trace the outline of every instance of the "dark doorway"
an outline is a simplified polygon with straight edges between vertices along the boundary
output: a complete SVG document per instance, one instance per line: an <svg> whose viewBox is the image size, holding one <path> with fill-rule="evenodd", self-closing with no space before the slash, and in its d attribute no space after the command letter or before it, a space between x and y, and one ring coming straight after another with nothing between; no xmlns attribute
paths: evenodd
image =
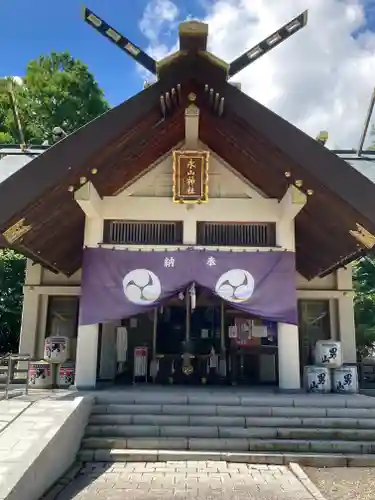
<svg viewBox="0 0 375 500"><path fill-rule="evenodd" d="M298 300L299 324L300 352L301 373L303 370L304 366L313 364L313 352L315 345L318 340L327 340L331 338L330 300Z"/></svg>

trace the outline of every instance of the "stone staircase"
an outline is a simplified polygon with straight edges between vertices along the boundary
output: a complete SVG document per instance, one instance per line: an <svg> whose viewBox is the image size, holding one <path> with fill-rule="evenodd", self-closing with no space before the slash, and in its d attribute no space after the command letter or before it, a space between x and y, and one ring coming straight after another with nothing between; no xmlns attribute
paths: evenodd
<svg viewBox="0 0 375 500"><path fill-rule="evenodd" d="M155 387L146 388L142 386L95 393L96 399L78 458L83 461L101 461L221 460L243 462L282 464L292 461L315 466L375 466L375 398L358 395L282 395L276 393L224 388L210 389L165 388Z"/></svg>

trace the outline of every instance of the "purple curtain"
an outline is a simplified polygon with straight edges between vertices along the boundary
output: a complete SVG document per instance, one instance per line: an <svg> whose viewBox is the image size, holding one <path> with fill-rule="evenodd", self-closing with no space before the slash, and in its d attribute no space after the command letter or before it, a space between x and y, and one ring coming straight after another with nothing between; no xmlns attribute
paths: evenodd
<svg viewBox="0 0 375 500"><path fill-rule="evenodd" d="M162 303L186 288L193 282L210 290L236 308L255 315L265 320L297 324L296 290L295 279L295 254L291 252L242 252L198 250L194 249L181 251L137 251L90 248L84 250L80 313L80 324L84 325L121 319L145 312Z"/></svg>

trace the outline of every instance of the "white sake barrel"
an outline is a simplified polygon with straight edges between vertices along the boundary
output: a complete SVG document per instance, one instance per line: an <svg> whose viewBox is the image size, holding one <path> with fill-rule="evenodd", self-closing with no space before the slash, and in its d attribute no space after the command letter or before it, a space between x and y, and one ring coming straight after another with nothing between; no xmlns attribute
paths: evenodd
<svg viewBox="0 0 375 500"><path fill-rule="evenodd" d="M307 392L326 393L331 392L331 372L328 368L324 367L314 366L305 366L304 371L304 384Z"/></svg>
<svg viewBox="0 0 375 500"><path fill-rule="evenodd" d="M68 337L56 336L45 338L44 353L44 360L50 363L54 363L59 364L65 363L69 356L69 341Z"/></svg>
<svg viewBox="0 0 375 500"><path fill-rule="evenodd" d="M341 342L332 340L326 340L324 341L317 341L315 348L315 364L321 366L326 366L330 368L338 368L343 364L342 357L342 351Z"/></svg>
<svg viewBox="0 0 375 500"><path fill-rule="evenodd" d="M52 378L51 365L43 360L41 361L35 361L30 362L28 378L29 378L29 387L34 388L44 389L48 389L52 387Z"/></svg>
<svg viewBox="0 0 375 500"><path fill-rule="evenodd" d="M67 362L60 365L59 371L58 386L63 388L63 387L67 388L74 384L75 378L75 363L73 362Z"/></svg>
<svg viewBox="0 0 375 500"><path fill-rule="evenodd" d="M357 393L359 389L358 376L358 371L356 366L344 365L343 367L337 368L333 370L333 388L334 392L339 393Z"/></svg>

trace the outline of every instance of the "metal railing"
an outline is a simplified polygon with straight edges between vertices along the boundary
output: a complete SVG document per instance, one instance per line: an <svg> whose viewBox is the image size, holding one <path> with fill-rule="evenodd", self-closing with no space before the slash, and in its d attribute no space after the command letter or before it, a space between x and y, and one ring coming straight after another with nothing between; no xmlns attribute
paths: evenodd
<svg viewBox="0 0 375 500"><path fill-rule="evenodd" d="M7 354L0 356L0 389L5 389L5 399L8 399L10 391L13 385L24 385L25 394L28 394L28 378L31 356L28 354L19 354L7 353Z"/></svg>

